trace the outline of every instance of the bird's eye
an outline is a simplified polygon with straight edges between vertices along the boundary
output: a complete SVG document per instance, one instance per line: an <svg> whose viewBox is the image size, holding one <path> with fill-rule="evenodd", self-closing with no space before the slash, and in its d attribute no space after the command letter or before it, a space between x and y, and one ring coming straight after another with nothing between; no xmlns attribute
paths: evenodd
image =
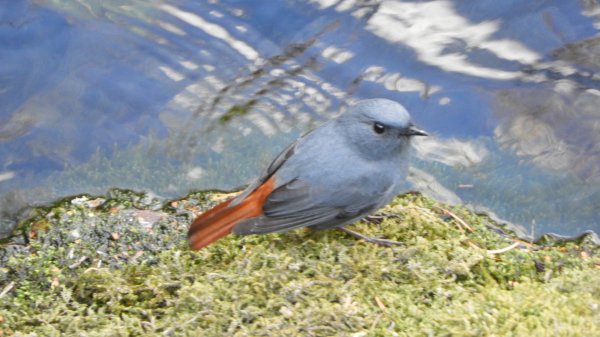
<svg viewBox="0 0 600 337"><path fill-rule="evenodd" d="M379 123L374 123L373 125L373 129L375 133L380 134L384 133L385 131L385 126Z"/></svg>

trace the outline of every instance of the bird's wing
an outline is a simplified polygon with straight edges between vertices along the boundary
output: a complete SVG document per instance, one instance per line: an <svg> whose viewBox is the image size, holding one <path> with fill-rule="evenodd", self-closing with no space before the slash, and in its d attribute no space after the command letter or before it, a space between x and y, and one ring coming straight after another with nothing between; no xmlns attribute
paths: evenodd
<svg viewBox="0 0 600 337"><path fill-rule="evenodd" d="M239 195L233 199L231 204L235 205L239 203L258 188L265 182L274 175L277 170L295 153L295 150L301 140L304 136L289 144L275 159L274 159L268 167L265 173L259 178L254 181Z"/></svg>
<svg viewBox="0 0 600 337"><path fill-rule="evenodd" d="M371 188L363 189L354 188L349 184L336 192L321 186L315 186L299 179L295 179L275 189L267 198L263 206L263 215L242 221L234 227L233 232L240 235L253 234L260 234L285 231L302 227L310 227L318 229L330 228L346 224L376 210L387 193L390 186L382 186L379 190Z"/></svg>

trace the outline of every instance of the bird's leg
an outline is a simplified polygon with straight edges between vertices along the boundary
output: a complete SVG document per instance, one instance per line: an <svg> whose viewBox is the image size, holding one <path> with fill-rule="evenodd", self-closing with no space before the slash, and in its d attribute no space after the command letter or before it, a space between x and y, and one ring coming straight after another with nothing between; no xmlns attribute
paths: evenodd
<svg viewBox="0 0 600 337"><path fill-rule="evenodd" d="M362 221L372 224L376 224L378 225L382 223L382 222L386 217L386 215L369 215L362 219Z"/></svg>
<svg viewBox="0 0 600 337"><path fill-rule="evenodd" d="M367 236L351 230L344 227L338 227L338 229L356 238L364 240L368 242L387 247L390 247L394 245L403 245L403 243L402 242L384 239L375 238Z"/></svg>
<svg viewBox="0 0 600 337"><path fill-rule="evenodd" d="M389 218L400 218L401 216L397 214L388 212L379 212L376 214L372 215L368 215L362 219L362 221L373 224L381 224L384 219Z"/></svg>

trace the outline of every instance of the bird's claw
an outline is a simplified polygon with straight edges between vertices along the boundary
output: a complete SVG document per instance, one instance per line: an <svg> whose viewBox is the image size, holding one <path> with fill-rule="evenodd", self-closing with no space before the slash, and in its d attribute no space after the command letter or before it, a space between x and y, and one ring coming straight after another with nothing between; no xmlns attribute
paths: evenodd
<svg viewBox="0 0 600 337"><path fill-rule="evenodd" d="M339 227L339 231L340 230L356 238L372 243L386 247L391 247L395 245L403 245L403 243L399 241L370 237L362 234L343 227Z"/></svg>

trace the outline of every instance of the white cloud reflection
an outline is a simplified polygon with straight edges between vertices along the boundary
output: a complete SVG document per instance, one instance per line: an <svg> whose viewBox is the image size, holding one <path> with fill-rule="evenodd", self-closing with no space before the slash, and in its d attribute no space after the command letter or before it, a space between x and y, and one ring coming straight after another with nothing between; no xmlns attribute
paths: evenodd
<svg viewBox="0 0 600 337"><path fill-rule="evenodd" d="M466 141L455 139L441 139L434 137L420 137L413 140L413 145L420 159L439 162L452 167L472 167L484 161L489 155L489 150L482 144L474 140Z"/></svg>
<svg viewBox="0 0 600 337"><path fill-rule="evenodd" d="M7 171L3 172L0 172L0 182L5 181L12 179L16 176L15 172L11 171Z"/></svg>
<svg viewBox="0 0 600 337"><path fill-rule="evenodd" d="M440 86L431 86L420 80L405 77L399 73L389 72L385 68L378 66L371 66L364 71L363 80L383 84L384 87L389 90L401 92L419 92L423 96L428 96L440 90Z"/></svg>
<svg viewBox="0 0 600 337"><path fill-rule="evenodd" d="M202 30L206 33L225 42L239 53L249 60L253 61L257 61L261 60L259 53L256 50L246 43L233 37L226 29L219 25L205 20L205 19L195 13L187 12L173 6L165 4L157 6L162 10L195 27Z"/></svg>
<svg viewBox="0 0 600 337"><path fill-rule="evenodd" d="M417 2L382 1L378 9L368 21L367 29L379 36L393 43L401 43L414 50L419 60L447 71L457 72L472 76L503 80L513 79L522 75L518 72L505 71L476 64L469 60L464 52L460 53L447 52L446 48L454 45L459 41L466 44L465 48L475 48L484 49L492 53L499 58L510 61L516 61L526 64L533 64L541 58L536 52L528 48L520 42L507 39L497 39L492 36L499 31L501 21L497 20L478 23L473 23L455 11L451 2L446 0L439 1ZM335 10L344 11L354 8L355 1L312 0L322 9L336 5Z"/></svg>
<svg viewBox="0 0 600 337"><path fill-rule="evenodd" d="M336 47L334 46L329 46L322 51L322 56L331 60L339 64L346 62L354 56L354 53L348 50L344 50Z"/></svg>
<svg viewBox="0 0 600 337"><path fill-rule="evenodd" d="M446 52L445 49L459 41L467 44L466 48L480 48L485 49L503 59L529 64L538 60L540 56L519 42L505 39L494 39L492 35L499 30L500 24L499 20L477 23L473 23L458 14L449 1L411 2L386 1L381 4L379 9L368 22L367 29L379 36L393 43L402 43L413 49L421 61L448 71L457 72L473 76L505 80L520 77L520 72L512 72L478 65L469 61L464 53L456 53Z"/></svg>

